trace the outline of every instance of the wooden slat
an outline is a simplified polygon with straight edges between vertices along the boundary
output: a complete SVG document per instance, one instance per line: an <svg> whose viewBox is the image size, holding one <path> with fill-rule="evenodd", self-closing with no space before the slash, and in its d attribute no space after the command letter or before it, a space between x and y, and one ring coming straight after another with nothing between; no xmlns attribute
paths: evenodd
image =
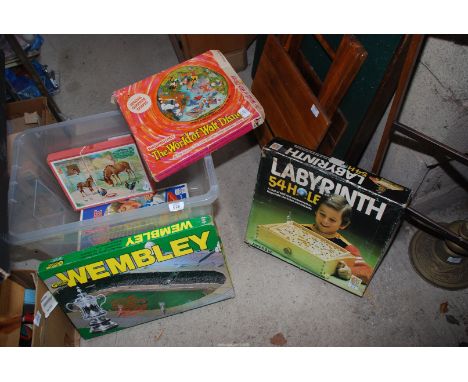
<svg viewBox="0 0 468 382"><path fill-rule="evenodd" d="M362 64L367 57L367 51L357 39L350 35L345 35L341 41L337 51L336 56L325 78L318 97L323 108L328 115L333 115L337 109L339 104L346 93L349 87L356 76Z"/></svg>
<svg viewBox="0 0 468 382"><path fill-rule="evenodd" d="M303 35L293 34L289 35L287 39L286 38L286 42L284 45L285 51L292 57L300 51L300 47L303 39Z"/></svg>
<svg viewBox="0 0 468 382"><path fill-rule="evenodd" d="M318 150L317 151L325 155L330 155L329 153L333 152L333 150L336 145L336 141L328 134L326 134L322 141Z"/></svg>
<svg viewBox="0 0 468 382"><path fill-rule="evenodd" d="M267 120L271 131L275 136L279 136L287 139L294 139L294 132L289 132L288 126L289 122L286 120L281 112L280 107L281 107L275 99L271 94L268 86L262 86L256 87L252 86L252 90L255 95L261 103L265 111ZM284 131L279 135L276 131L276 135L271 125L272 121L274 121L275 125L281 125L285 126ZM256 78L259 78L259 81L264 81L262 71L257 71Z"/></svg>
<svg viewBox="0 0 468 382"><path fill-rule="evenodd" d="M339 108L338 108L334 115L333 115L331 123L324 138L320 144L317 150L319 152L326 155L331 155L346 130L348 123L344 115ZM314 94L318 94L322 85L322 81L304 55L302 51L298 51L296 55L291 57L294 61L297 67L310 87Z"/></svg>
<svg viewBox="0 0 468 382"><path fill-rule="evenodd" d="M266 88L269 96L273 97L274 102L277 106L277 112L281 113L283 119L281 124L285 130L287 130L290 136L294 136L297 130L296 129L297 126L307 126L310 121L309 114L304 112L307 108L307 104L305 104L305 108L299 114L297 111L298 99L284 95L289 95L291 91L279 76L273 62L270 61L268 55L264 58L270 63L262 67L259 73L257 73L259 80L264 82ZM312 134L311 138L315 140L313 144L317 144L320 142ZM275 130L274 124L271 129Z"/></svg>
<svg viewBox="0 0 468 382"><path fill-rule="evenodd" d="M314 35L314 36L325 51L332 61L335 60L335 56L336 56L334 49L333 49L325 38L320 34L319 34Z"/></svg>
<svg viewBox="0 0 468 382"><path fill-rule="evenodd" d="M254 130L256 138L260 146L261 147L265 146L274 136L273 135L270 128L269 129L268 123L266 120L263 124Z"/></svg>
<svg viewBox="0 0 468 382"><path fill-rule="evenodd" d="M314 94L319 94L322 85L322 81L309 62L301 50L296 55L291 57L294 61L297 67L311 89Z"/></svg>
<svg viewBox="0 0 468 382"><path fill-rule="evenodd" d="M338 109L334 115L332 121L328 130L317 151L322 154L330 156L332 155L336 146L345 132L348 125L348 122L341 111Z"/></svg>
<svg viewBox="0 0 468 382"><path fill-rule="evenodd" d="M283 47L287 45L287 41L288 41L290 35L286 34L281 34L283 35L277 35L278 42L283 46Z"/></svg>
<svg viewBox="0 0 468 382"><path fill-rule="evenodd" d="M410 35L404 35L388 66L376 92L370 105L345 155L344 160L348 163L358 163L376 130L379 123L391 99L395 92L397 86L399 75L401 72L404 60L408 50L410 39Z"/></svg>
<svg viewBox="0 0 468 382"><path fill-rule="evenodd" d="M405 97L406 91L412 76L417 59L419 55L424 38L424 35L412 35L411 40L403 67L392 104L381 139L372 168L372 172L379 175L389 144L389 142L392 131L393 122L397 120Z"/></svg>
<svg viewBox="0 0 468 382"><path fill-rule="evenodd" d="M330 124L330 120L319 103L318 99L312 92L301 74L276 37L270 35L266 42L252 86L252 90L259 100L265 110L267 120L274 135L302 144L312 149L316 149L323 138ZM310 110L314 104L320 113L315 117Z"/></svg>

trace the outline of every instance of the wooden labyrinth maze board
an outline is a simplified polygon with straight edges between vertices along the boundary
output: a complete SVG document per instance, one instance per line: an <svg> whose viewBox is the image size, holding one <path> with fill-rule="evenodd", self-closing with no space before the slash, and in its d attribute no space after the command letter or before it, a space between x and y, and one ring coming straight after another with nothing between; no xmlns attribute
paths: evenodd
<svg viewBox="0 0 468 382"><path fill-rule="evenodd" d="M333 274L339 261L352 258L352 256L349 252L299 224L291 221L286 223L278 224L258 225L257 229L256 240L262 244L282 254L288 259L295 261L298 265L302 265L308 267L312 271L326 278Z"/></svg>

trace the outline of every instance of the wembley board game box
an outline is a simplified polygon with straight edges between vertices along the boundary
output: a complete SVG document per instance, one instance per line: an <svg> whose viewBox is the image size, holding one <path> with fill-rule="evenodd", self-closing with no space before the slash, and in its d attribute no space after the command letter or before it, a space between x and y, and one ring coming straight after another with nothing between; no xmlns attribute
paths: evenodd
<svg viewBox="0 0 468 382"><path fill-rule="evenodd" d="M412 197L409 189L349 165L335 158L330 158L288 141L276 138L263 148L245 241L253 246L315 275L361 297L383 258L400 224L405 208Z"/></svg>
<svg viewBox="0 0 468 382"><path fill-rule="evenodd" d="M218 234L211 216L200 216L123 238L49 260L40 264L38 274L60 307L67 315L85 340L127 328L234 297L234 291Z"/></svg>
<svg viewBox="0 0 468 382"><path fill-rule="evenodd" d="M47 158L48 163L74 210L79 210L108 203L115 201L147 194L154 192L151 182L147 176L134 140L129 134L121 137L89 145L49 154Z"/></svg>
<svg viewBox="0 0 468 382"><path fill-rule="evenodd" d="M155 180L159 181L262 124L264 120L264 112L262 107L219 50L211 50L159 73L114 92L113 96L128 124L138 145L142 156Z"/></svg>

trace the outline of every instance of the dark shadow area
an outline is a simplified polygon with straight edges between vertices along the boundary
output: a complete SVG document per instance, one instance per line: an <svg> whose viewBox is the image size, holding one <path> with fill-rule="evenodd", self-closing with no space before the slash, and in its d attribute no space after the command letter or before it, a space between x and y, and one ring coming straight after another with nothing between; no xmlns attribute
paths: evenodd
<svg viewBox="0 0 468 382"><path fill-rule="evenodd" d="M435 38L436 38L452 42L456 44L461 45L467 46L468 44L468 35L441 35L435 34L437 35L429 35L431 36Z"/></svg>
<svg viewBox="0 0 468 382"><path fill-rule="evenodd" d="M245 139L237 139L233 141L222 147L223 148L212 153L212 156L215 167L217 167L248 150L254 146L258 144L256 140L254 131L251 131L245 135Z"/></svg>
<svg viewBox="0 0 468 382"><path fill-rule="evenodd" d="M4 77L5 59L3 51L0 49L0 271L3 270L0 274L0 282L5 278L10 269L9 248L6 240L8 232L8 189L9 179L7 163L7 131L6 126L5 97L5 81Z"/></svg>
<svg viewBox="0 0 468 382"><path fill-rule="evenodd" d="M429 166L430 169L440 166L453 181L458 185L464 189L468 191L468 180L460 171L455 168L452 164L457 159L453 159L443 154L441 155L436 153L434 146L427 143L423 143L419 142L414 139L399 134L395 134L392 139L392 142L415 151L432 157L439 163Z"/></svg>

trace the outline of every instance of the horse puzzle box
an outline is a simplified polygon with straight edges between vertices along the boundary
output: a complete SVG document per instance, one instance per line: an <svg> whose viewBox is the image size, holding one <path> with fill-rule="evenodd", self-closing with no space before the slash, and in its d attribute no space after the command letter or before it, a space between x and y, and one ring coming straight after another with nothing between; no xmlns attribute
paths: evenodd
<svg viewBox="0 0 468 382"><path fill-rule="evenodd" d="M131 130L138 145L142 156L155 180L159 181L235 139L257 127L264 121L264 112L262 107L225 58L219 51L211 50L187 61L114 92L113 98L117 103Z"/></svg>
<svg viewBox="0 0 468 382"><path fill-rule="evenodd" d="M218 234L211 216L203 216L177 222L173 224L99 245L46 261L40 264L38 273L59 305L70 319L84 339L88 339L134 326L202 306L234 297L234 291Z"/></svg>
<svg viewBox="0 0 468 382"><path fill-rule="evenodd" d="M400 224L404 210L411 198L411 190L333 158L328 157L282 139L275 138L263 148L246 235L247 243L315 275L361 297L383 258Z"/></svg>
<svg viewBox="0 0 468 382"><path fill-rule="evenodd" d="M115 201L147 194L153 192L153 187L147 176L136 146L132 136L125 136L89 145L49 154L47 161L55 176L64 191L74 210L79 210L108 203Z"/></svg>

